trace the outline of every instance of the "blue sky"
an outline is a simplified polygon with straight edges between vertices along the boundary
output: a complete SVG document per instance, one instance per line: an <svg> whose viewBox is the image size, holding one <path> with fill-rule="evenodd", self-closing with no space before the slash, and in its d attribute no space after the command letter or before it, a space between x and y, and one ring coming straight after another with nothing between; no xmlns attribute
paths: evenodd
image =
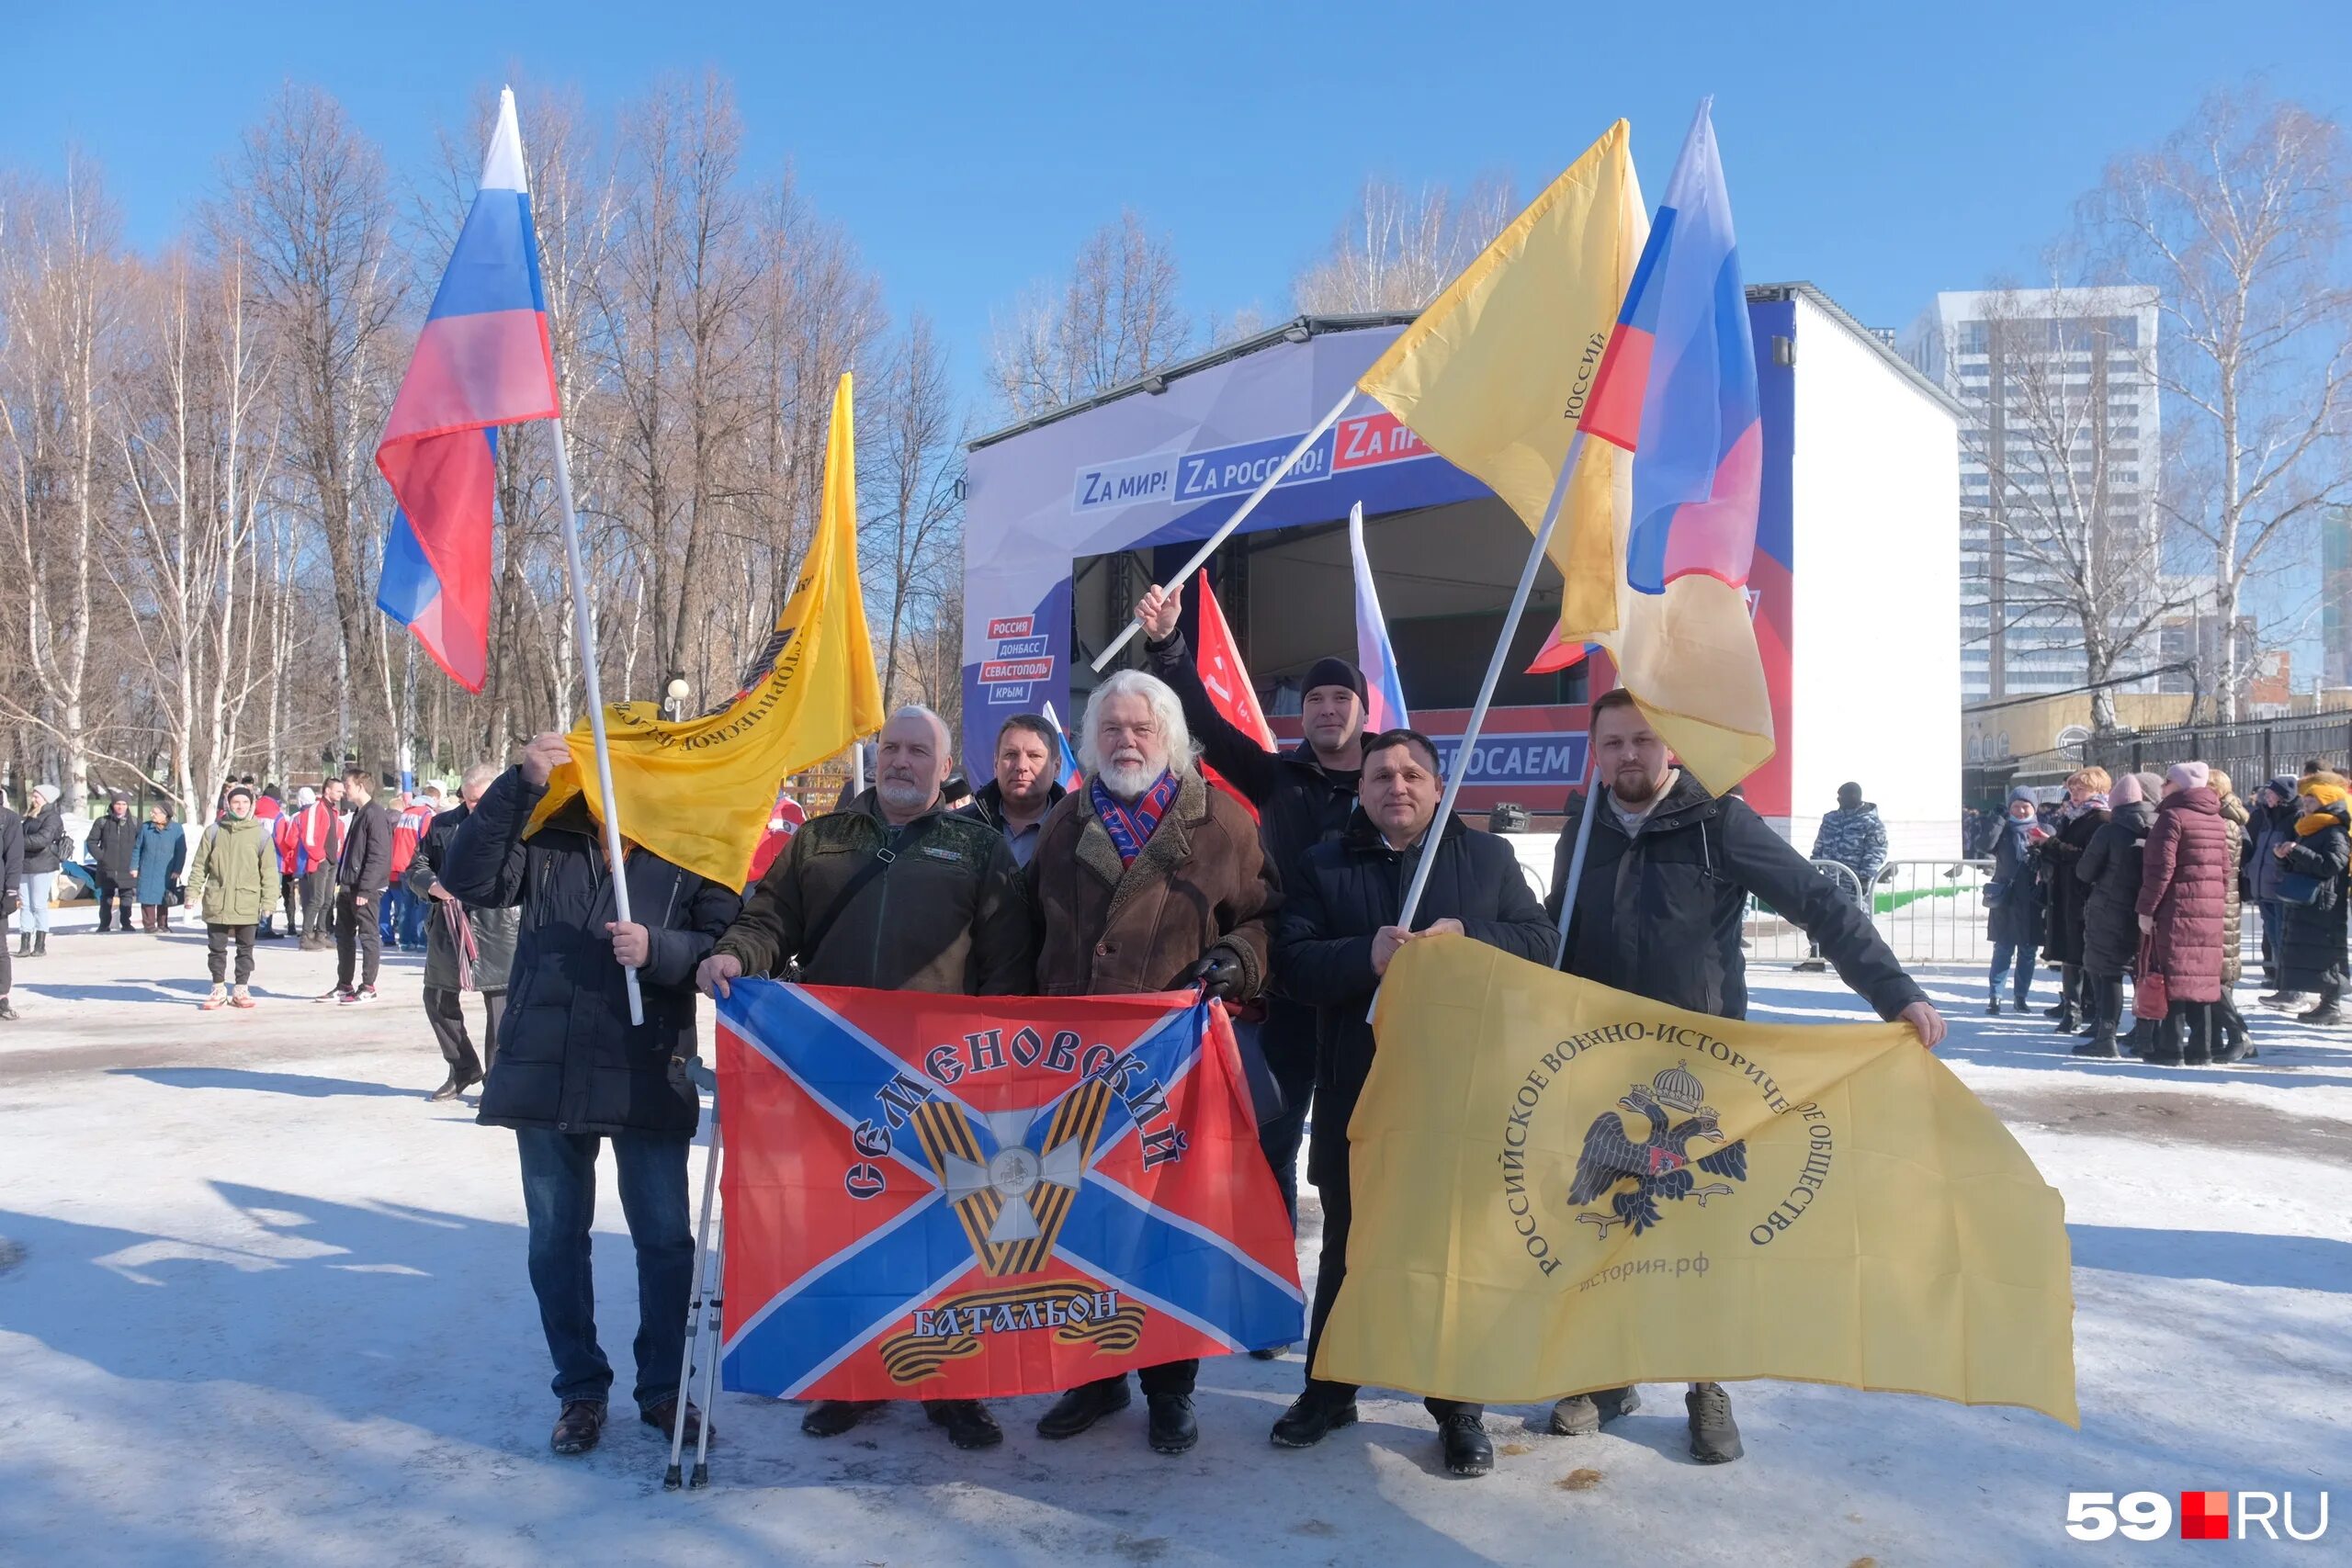
<svg viewBox="0 0 2352 1568"><path fill-rule="evenodd" d="M1500 172L1531 195L1617 115L1630 118L1645 189L1656 196L1697 97L1711 91L1749 279L1812 279L1870 324L1903 325L1932 292L2027 265L2111 153L2161 137L2211 87L2265 72L2274 90L2341 114L2352 94L2352 25L2340 5L1713 6L1587 6L1571 3L956 6L444 3L350 7L239 0L217 6L99 4L39 7L7 24L15 67L0 101L0 164L57 169L71 143L102 161L135 243L157 243L218 180L220 161L284 78L323 85L405 174L423 170L435 130L510 73L577 87L600 111L640 91L657 71L718 66L735 80L755 168L795 164L808 196L850 229L898 312L922 308L937 318L966 384L976 384L991 309L1065 268L1084 234L1130 203L1175 239L1193 310L1284 312L1290 276L1324 244L1365 175L1453 182Z"/></svg>

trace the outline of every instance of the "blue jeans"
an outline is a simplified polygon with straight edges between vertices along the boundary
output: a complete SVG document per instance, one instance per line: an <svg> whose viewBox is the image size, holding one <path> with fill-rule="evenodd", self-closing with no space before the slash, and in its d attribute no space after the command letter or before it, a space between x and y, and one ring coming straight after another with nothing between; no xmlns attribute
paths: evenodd
<svg viewBox="0 0 2352 1568"><path fill-rule="evenodd" d="M425 925L430 899L412 892L403 886L396 884L401 899L396 939L399 946L405 949L423 949L426 944Z"/></svg>
<svg viewBox="0 0 2352 1568"><path fill-rule="evenodd" d="M591 1245L600 1136L525 1127L516 1131L529 1230L528 1269L556 1372L551 1386L559 1400L606 1401L614 1373L596 1338ZM619 1133L610 1137L617 1162L619 1195L638 1259L639 1324L634 1341L636 1404L643 1410L677 1393L692 1278L693 1239L689 1223L687 1136Z"/></svg>
<svg viewBox="0 0 2352 1568"><path fill-rule="evenodd" d="M20 877L21 911L19 928L21 931L46 934L51 931L51 893L58 873L23 873Z"/></svg>
<svg viewBox="0 0 2352 1568"><path fill-rule="evenodd" d="M2027 1006L2038 944L2030 941L2017 942L1996 940L1989 975L1991 995L1997 1000L2002 981L2015 962L2014 995L2017 1007Z"/></svg>

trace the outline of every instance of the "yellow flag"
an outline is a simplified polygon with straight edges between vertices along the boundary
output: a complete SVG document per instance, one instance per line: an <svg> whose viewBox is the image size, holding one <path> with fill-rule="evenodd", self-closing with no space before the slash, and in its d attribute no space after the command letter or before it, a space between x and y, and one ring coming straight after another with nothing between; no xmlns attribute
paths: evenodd
<svg viewBox="0 0 2352 1568"><path fill-rule="evenodd" d="M1354 1215L1345 1281L1319 1348L1317 1377L1491 1403L1524 1403L1635 1382L1781 1378L2033 1408L2076 1426L2069 1249L2061 1200L2003 1125L1904 1025L1762 1025L1689 1013L1547 970L1464 938L1437 938L1401 949L1379 993L1374 1067L1350 1124Z"/></svg>
<svg viewBox="0 0 2352 1568"><path fill-rule="evenodd" d="M1441 455L1492 489L1532 531L1540 529L1590 386L1646 236L1647 224L1629 148L1629 126L1622 118L1540 195L1366 371L1357 383ZM1631 456L1596 440L1586 444L1547 553L1564 579L1563 634L1599 634L1617 626L1620 544L1630 511Z"/></svg>
<svg viewBox="0 0 2352 1568"><path fill-rule="evenodd" d="M857 570L852 376L842 375L833 402L820 520L795 588L771 638L772 662L765 675L721 711L685 721L665 721L652 703L621 703L605 710L614 785L624 836L688 870L729 887L742 885L783 778L829 758L882 725L884 716ZM569 738L577 761L556 773L532 824L535 829L571 797L585 793L592 810L601 810L589 728L584 721Z"/></svg>

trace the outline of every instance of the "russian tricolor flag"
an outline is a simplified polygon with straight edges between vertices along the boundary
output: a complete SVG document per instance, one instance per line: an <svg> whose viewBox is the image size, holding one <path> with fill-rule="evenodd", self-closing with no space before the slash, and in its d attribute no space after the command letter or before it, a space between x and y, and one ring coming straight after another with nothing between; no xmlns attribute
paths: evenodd
<svg viewBox="0 0 2352 1568"><path fill-rule="evenodd" d="M1366 693L1365 735L1374 734L1410 724L1397 666L1375 592L1364 543L1362 503L1358 502L1351 509L1349 537L1354 582L1358 664L1364 678Z"/></svg>
<svg viewBox="0 0 2352 1568"><path fill-rule="evenodd" d="M1666 189L1581 420L1582 432L1637 453L1633 473L1633 515L1626 554L1626 581L1636 592L1657 595L1676 578L1700 573L1737 588L1747 582L1754 550L1761 474L1760 402L1750 328L1736 257L1735 232L1708 102L1702 102Z"/></svg>
<svg viewBox="0 0 2352 1568"><path fill-rule="evenodd" d="M1059 782L1066 791L1075 791L1082 782L1082 773L1068 735L1051 703L1047 702L1043 706L1043 716L1056 731L1059 749Z"/></svg>
<svg viewBox="0 0 2352 1568"><path fill-rule="evenodd" d="M457 243L375 457L396 501L377 603L386 614L410 627L429 655L468 690L481 691L486 674L497 426L560 415L524 157L512 90L502 90L498 117L473 204Z"/></svg>

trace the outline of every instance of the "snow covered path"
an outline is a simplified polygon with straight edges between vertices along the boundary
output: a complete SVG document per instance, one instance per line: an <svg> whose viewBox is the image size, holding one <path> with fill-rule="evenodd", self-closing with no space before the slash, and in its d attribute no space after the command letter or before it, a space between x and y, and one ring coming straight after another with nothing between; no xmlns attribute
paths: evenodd
<svg viewBox="0 0 2352 1568"><path fill-rule="evenodd" d="M2343 1561L2352 1483L2352 1042L2259 1017L2260 1061L2227 1070L2075 1066L2041 1019L1985 1019L1973 977L1931 978L1958 1031L1944 1055L2011 1125L2067 1200L2075 1256L2083 1433L2035 1416L1813 1386L1746 1384L1734 1394L1749 1457L1714 1470L1687 1461L1679 1390L1651 1386L1644 1412L1591 1438L1559 1439L1529 1428L1539 1409L1490 1412L1501 1460L1486 1482L1447 1480L1419 1402L1367 1396L1364 1422L1306 1454L1272 1450L1264 1430L1298 1387L1299 1359L1204 1366L1199 1450L1170 1461L1144 1448L1139 1408L1069 1444L1046 1444L1030 1428L1043 1399L1002 1402L1003 1448L959 1455L909 1406L832 1443L802 1438L793 1410L722 1395L709 1492L670 1495L658 1485L665 1444L618 1401L604 1447L582 1461L548 1455L548 1370L526 1280L512 1139L420 1097L442 1074L417 1002L418 959L388 957L384 1001L356 1011L308 1004L332 979L332 957L263 944L258 1011L200 1014L201 937L96 936L85 911L17 973L18 1021L0 1032L0 1562L234 1565L403 1563L1555 1562L1986 1564L2188 1561L2197 1544L2074 1543L2062 1530L2069 1490L2291 1489L2305 1529L2319 1490L2335 1490L2327 1541L2234 1547L2233 1562ZM607 1169L598 1265L603 1337L627 1387L634 1274ZM1757 971L1759 1010L1830 1018L1860 1010L1831 978ZM1558 1486L1576 1469L1599 1472L1586 1490Z"/></svg>

